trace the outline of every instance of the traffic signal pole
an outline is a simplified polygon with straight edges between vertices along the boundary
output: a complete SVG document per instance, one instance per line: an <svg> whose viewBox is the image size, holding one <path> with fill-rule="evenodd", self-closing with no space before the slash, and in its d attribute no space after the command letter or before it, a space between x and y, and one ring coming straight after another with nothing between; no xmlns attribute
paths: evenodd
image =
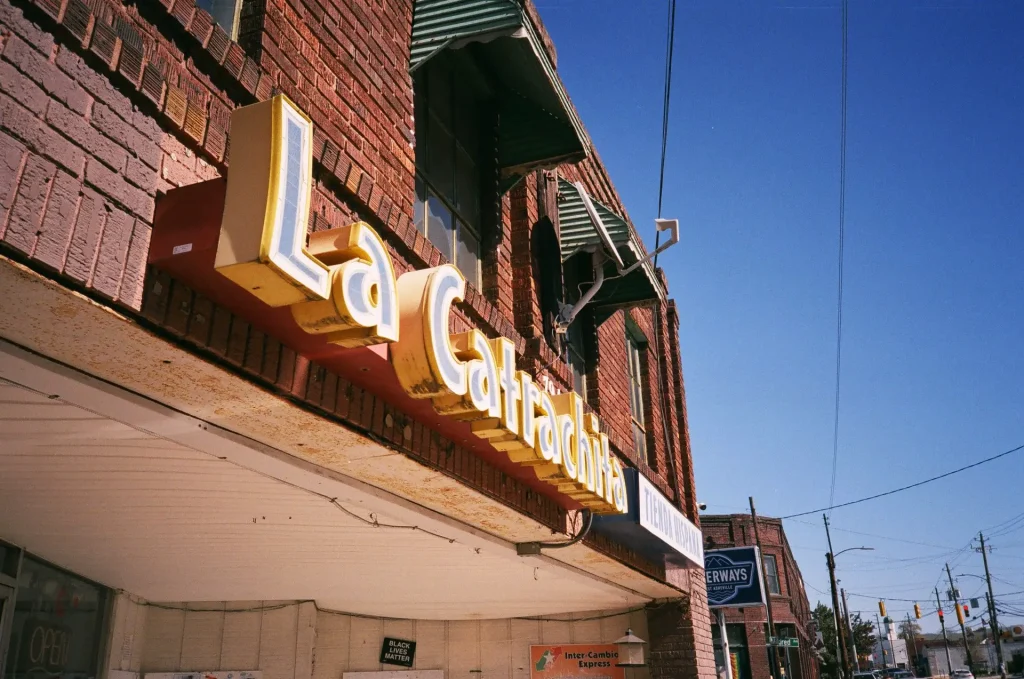
<svg viewBox="0 0 1024 679"><path fill-rule="evenodd" d="M938 612L944 643L949 676L952 676L952 670L953 672L949 648L949 644L945 626L941 600L939 594L938 588L936 586L935 591L938 608Z"/></svg>
<svg viewBox="0 0 1024 679"><path fill-rule="evenodd" d="M958 594L951 575L948 561L945 566L950 585L950 594L956 609L957 619L961 629L965 652L966 661L968 668L973 673L974 669L974 665L967 637L963 612L957 594Z"/></svg>

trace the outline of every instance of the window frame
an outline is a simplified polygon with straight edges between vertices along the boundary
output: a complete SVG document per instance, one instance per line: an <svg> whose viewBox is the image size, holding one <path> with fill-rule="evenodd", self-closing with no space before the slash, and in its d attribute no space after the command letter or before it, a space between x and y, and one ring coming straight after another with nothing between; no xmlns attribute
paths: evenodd
<svg viewBox="0 0 1024 679"><path fill-rule="evenodd" d="M414 226L430 243L440 250L446 261L457 267L472 286L479 290L483 289L484 235L486 209L484 171L486 152L484 131L489 125L485 111L489 91L478 72L464 78L467 65L445 53L433 58L414 74L414 106L416 133L414 156L415 191L414 200ZM452 196L448 196L438 185L442 179L431 174L432 148L436 151L435 133L438 138L443 134L451 140L451 177L443 180L451 183ZM447 213L446 250L431 236L428 218L431 200L436 200ZM447 103L451 124L446 123L438 113L441 103L431 101L430 81L441 77L448 81ZM466 209L458 205L460 186L467 183L475 188L476 220L468 219ZM472 142L477 148L475 155L468 146L469 138L464 130L460 130L460 118L464 117L467 102L472 102L474 122L467 124L479 137ZM469 273L461 263L464 231L475 242L474 265ZM460 159L467 159L471 166L470 171L460 175ZM497 142L495 138L490 141L496 149ZM443 74L433 73L440 68ZM468 173L471 181L464 180Z"/></svg>
<svg viewBox="0 0 1024 679"><path fill-rule="evenodd" d="M646 463L650 464L653 451L647 440L647 417L643 375L643 363L647 342L645 338L633 322L629 320L626 325L626 343L631 425L635 452L642 455Z"/></svg>
<svg viewBox="0 0 1024 679"><path fill-rule="evenodd" d="M765 585L770 595L777 595L781 596L781 580L778 568L778 561L776 555L764 553L763 555L765 567L765 575L766 581ZM772 579L774 576L775 588L772 588Z"/></svg>

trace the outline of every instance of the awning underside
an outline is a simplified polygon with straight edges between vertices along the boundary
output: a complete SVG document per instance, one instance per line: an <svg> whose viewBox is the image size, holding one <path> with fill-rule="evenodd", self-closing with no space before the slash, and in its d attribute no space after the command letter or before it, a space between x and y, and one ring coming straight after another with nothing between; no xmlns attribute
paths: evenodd
<svg viewBox="0 0 1024 679"><path fill-rule="evenodd" d="M665 296L651 262L646 262L624 276L620 276L614 264L610 260L605 262L605 281L590 305L596 307L624 307L660 300ZM560 178L559 183L559 223L561 254L564 261L581 251L593 249L602 250L606 247L584 205L583 199L574 185ZM635 233L626 220L598 201L591 199L611 240L623 262L623 268L627 269L645 256L646 252Z"/></svg>
<svg viewBox="0 0 1024 679"><path fill-rule="evenodd" d="M586 133L550 60L522 7L514 0L416 0L414 7L410 67L413 71L444 49L468 49L481 69L492 80L499 107L498 163L502 174L502 188L507 189L526 173L536 169L554 167L565 162L574 162L586 157L588 148Z"/></svg>

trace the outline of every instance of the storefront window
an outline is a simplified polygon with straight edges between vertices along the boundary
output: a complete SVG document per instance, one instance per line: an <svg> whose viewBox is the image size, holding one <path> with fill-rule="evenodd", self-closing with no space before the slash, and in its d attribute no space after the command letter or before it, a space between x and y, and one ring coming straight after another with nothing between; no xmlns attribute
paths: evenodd
<svg viewBox="0 0 1024 679"><path fill-rule="evenodd" d="M7 662L3 679L92 679L96 676L107 597L107 590L26 555L23 561L17 589Z"/></svg>
<svg viewBox="0 0 1024 679"><path fill-rule="evenodd" d="M749 658L747 648L746 629L743 624L730 624L726 626L730 653L728 661L731 666L733 679L751 679L751 674ZM717 674L721 677L725 674L723 670L726 662L722 645L719 625L712 621L712 636L714 648Z"/></svg>

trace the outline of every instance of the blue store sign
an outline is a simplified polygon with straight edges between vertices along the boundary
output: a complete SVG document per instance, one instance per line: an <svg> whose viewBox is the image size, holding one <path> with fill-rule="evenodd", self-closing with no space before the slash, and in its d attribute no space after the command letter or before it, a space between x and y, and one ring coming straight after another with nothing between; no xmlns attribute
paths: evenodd
<svg viewBox="0 0 1024 679"><path fill-rule="evenodd" d="M628 497L628 513L623 515L608 515L594 516L593 531L603 534L649 558L685 568L699 567L703 561L703 539L700 530L679 511L650 481L633 469L625 469L623 473Z"/></svg>
<svg viewBox="0 0 1024 679"><path fill-rule="evenodd" d="M761 606L765 604L759 553L757 547L737 547L714 550L706 550L704 554L705 571L709 608Z"/></svg>

